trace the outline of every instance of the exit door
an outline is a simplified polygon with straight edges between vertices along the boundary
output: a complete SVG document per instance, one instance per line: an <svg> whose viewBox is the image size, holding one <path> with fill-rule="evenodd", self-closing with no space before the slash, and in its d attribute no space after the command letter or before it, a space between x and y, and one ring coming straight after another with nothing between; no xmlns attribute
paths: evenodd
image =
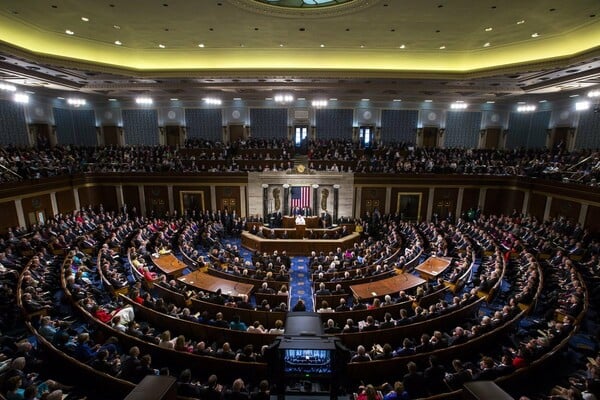
<svg viewBox="0 0 600 400"><path fill-rule="evenodd" d="M294 128L294 145L296 150L296 154L306 154L308 146L308 125L296 125Z"/></svg>

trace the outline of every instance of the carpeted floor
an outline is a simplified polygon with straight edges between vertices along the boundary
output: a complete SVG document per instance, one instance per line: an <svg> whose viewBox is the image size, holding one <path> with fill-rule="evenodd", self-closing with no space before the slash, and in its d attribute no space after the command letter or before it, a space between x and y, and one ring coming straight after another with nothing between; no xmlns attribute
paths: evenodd
<svg viewBox="0 0 600 400"><path fill-rule="evenodd" d="M313 298L313 294L307 257L300 257L291 257L291 263L290 274L291 278L290 287L290 292L291 296L290 301L290 308L294 306L300 298L305 302L307 311L314 311Z"/></svg>

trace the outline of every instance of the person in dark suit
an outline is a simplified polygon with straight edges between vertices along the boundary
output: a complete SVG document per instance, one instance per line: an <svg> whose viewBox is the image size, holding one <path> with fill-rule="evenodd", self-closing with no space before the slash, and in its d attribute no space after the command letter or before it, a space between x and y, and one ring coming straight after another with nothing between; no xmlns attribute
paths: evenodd
<svg viewBox="0 0 600 400"><path fill-rule="evenodd" d="M350 308L347 304L345 299L343 298L340 299L340 303L335 309L335 311L338 312L349 311L350 309Z"/></svg>
<svg viewBox="0 0 600 400"><path fill-rule="evenodd" d="M329 334L334 334L341 333L341 331L342 331L340 327L336 326L335 322L333 319L329 319L326 324L326 326L324 330L324 333Z"/></svg>
<svg viewBox="0 0 600 400"><path fill-rule="evenodd" d="M425 379L422 373L417 370L417 365L412 361L407 364L408 373L404 375L403 379L403 383L406 391L409 394L410 398L418 398L427 396L427 388Z"/></svg>
<svg viewBox="0 0 600 400"><path fill-rule="evenodd" d="M319 285L319 290L317 290L315 294L319 296L326 295L331 295L331 291L326 287L325 283L321 282Z"/></svg>
<svg viewBox="0 0 600 400"><path fill-rule="evenodd" d="M306 306L303 300L299 298L297 302L291 310L295 312L306 311Z"/></svg>

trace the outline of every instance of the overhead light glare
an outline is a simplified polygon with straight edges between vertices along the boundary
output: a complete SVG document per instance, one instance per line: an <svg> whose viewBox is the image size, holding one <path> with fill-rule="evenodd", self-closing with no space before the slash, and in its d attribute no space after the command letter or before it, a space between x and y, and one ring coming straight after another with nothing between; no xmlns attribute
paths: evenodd
<svg viewBox="0 0 600 400"><path fill-rule="evenodd" d="M367 102L371 100L368 98L364 98L360 100L363 102Z"/></svg>
<svg viewBox="0 0 600 400"><path fill-rule="evenodd" d="M274 98L275 102L280 103L289 103L293 101L294 99L293 95L289 94L278 94L274 96Z"/></svg>
<svg viewBox="0 0 600 400"><path fill-rule="evenodd" d="M137 97L135 100L136 104L143 105L149 105L153 104L153 99L149 97Z"/></svg>
<svg viewBox="0 0 600 400"><path fill-rule="evenodd" d="M488 104L493 104L496 102L491 100L486 102Z"/></svg>
<svg viewBox="0 0 600 400"><path fill-rule="evenodd" d="M205 103L209 105L220 105L222 104L222 100L217 98L204 98Z"/></svg>
<svg viewBox="0 0 600 400"><path fill-rule="evenodd" d="M525 23L525 20L520 20L515 23L518 25L520 25Z"/></svg>
<svg viewBox="0 0 600 400"><path fill-rule="evenodd" d="M199 42L198 47L203 48L205 47L205 44L204 43L200 43Z"/></svg>
<svg viewBox="0 0 600 400"><path fill-rule="evenodd" d="M13 85L8 83L2 82L0 82L0 90L14 92L17 90L16 86Z"/></svg>
<svg viewBox="0 0 600 400"><path fill-rule="evenodd" d="M400 102L403 100L399 99L393 99L393 102Z"/></svg>
<svg viewBox="0 0 600 400"><path fill-rule="evenodd" d="M180 99L176 98L170 98L170 101L177 101Z"/></svg>
<svg viewBox="0 0 600 400"><path fill-rule="evenodd" d="M325 44L320 44L320 47L323 48L325 47Z"/></svg>
<svg viewBox="0 0 600 400"><path fill-rule="evenodd" d="M521 105L517 107L517 112L521 112L523 113L528 112L532 112L536 110L536 106L535 105L531 105L525 104L526 105Z"/></svg>
<svg viewBox="0 0 600 400"><path fill-rule="evenodd" d="M598 97L600 97L600 90L596 89L597 90L591 90L588 94L587 96L591 98Z"/></svg>
<svg viewBox="0 0 600 400"><path fill-rule="evenodd" d="M21 93L15 93L13 97L13 99L16 103L27 104L29 101L29 97L27 94Z"/></svg>
<svg viewBox="0 0 600 400"><path fill-rule="evenodd" d="M405 46L407 45L403 44L399 46L400 49L404 49L407 47Z"/></svg>
<svg viewBox="0 0 600 400"><path fill-rule="evenodd" d="M85 99L77 98L69 98L68 100L67 98L67 103L72 106L77 107L78 107L82 106L86 104L86 100Z"/></svg>
<svg viewBox="0 0 600 400"><path fill-rule="evenodd" d="M531 36L532 38L536 38L540 36L540 34L536 32L534 33L532 33Z"/></svg>
<svg viewBox="0 0 600 400"><path fill-rule="evenodd" d="M483 47L490 47L491 45L491 43L489 42L485 42L487 43L484 43Z"/></svg>
<svg viewBox="0 0 600 400"><path fill-rule="evenodd" d="M239 97L234 97L233 100L236 101L240 101L243 99Z"/></svg>
<svg viewBox="0 0 600 400"><path fill-rule="evenodd" d="M81 17L81 20L85 22L88 22L89 20L89 18L87 17Z"/></svg>
<svg viewBox="0 0 600 400"><path fill-rule="evenodd" d="M112 102L116 102L118 100L115 98L109 98L108 101Z"/></svg>
<svg viewBox="0 0 600 400"><path fill-rule="evenodd" d="M332 101L336 101L339 99L335 98L331 98L328 100Z"/></svg>
<svg viewBox="0 0 600 400"><path fill-rule="evenodd" d="M113 28L119 30L122 28L120 26L115 24L114 26L113 24Z"/></svg>
<svg viewBox="0 0 600 400"><path fill-rule="evenodd" d="M118 40L117 39L114 43L114 44L119 46L122 45L122 42Z"/></svg>
<svg viewBox="0 0 600 400"><path fill-rule="evenodd" d="M68 29L64 31L66 32L65 33L68 35L74 35L74 31Z"/></svg>
<svg viewBox="0 0 600 400"><path fill-rule="evenodd" d="M167 47L163 44L159 44L158 47L162 49L166 48Z"/></svg>
<svg viewBox="0 0 600 400"><path fill-rule="evenodd" d="M590 102L588 101L581 101L575 103L575 110L578 111L584 111L589 109L590 107Z"/></svg>
<svg viewBox="0 0 600 400"><path fill-rule="evenodd" d="M484 31L489 32L493 30L493 28L492 27L488 27L484 29L486 30Z"/></svg>
<svg viewBox="0 0 600 400"><path fill-rule="evenodd" d="M572 95L568 96L571 98L579 97L579 94L574 94Z"/></svg>
<svg viewBox="0 0 600 400"><path fill-rule="evenodd" d="M441 50L443 50L447 48L445 47L447 46L443 45L438 48Z"/></svg>
<svg viewBox="0 0 600 400"><path fill-rule="evenodd" d="M423 102L430 103L434 100L429 99L425 99L427 100L423 100L425 101Z"/></svg>
<svg viewBox="0 0 600 400"><path fill-rule="evenodd" d="M467 108L468 106L468 104L461 101L457 101L457 102L451 104L450 108L453 110L463 110Z"/></svg>
<svg viewBox="0 0 600 400"><path fill-rule="evenodd" d="M328 101L326 100L312 100L311 105L314 107L318 108L325 107L328 105Z"/></svg>

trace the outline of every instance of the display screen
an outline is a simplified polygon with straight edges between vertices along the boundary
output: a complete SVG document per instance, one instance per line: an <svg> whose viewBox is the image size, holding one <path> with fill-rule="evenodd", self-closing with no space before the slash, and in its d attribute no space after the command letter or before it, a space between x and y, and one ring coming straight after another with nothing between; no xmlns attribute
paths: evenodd
<svg viewBox="0 0 600 400"><path fill-rule="evenodd" d="M301 375L317 375L330 374L332 371L332 354L331 350L292 349L286 349L284 352L284 370L286 374Z"/></svg>

